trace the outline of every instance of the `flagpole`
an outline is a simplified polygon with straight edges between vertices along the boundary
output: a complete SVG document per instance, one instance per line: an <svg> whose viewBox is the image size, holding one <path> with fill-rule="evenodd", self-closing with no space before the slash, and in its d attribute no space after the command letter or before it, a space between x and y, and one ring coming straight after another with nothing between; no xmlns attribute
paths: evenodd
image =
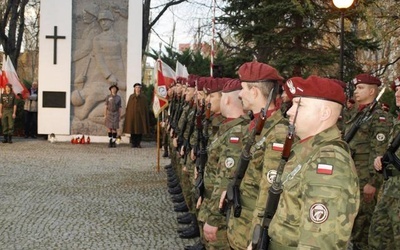
<svg viewBox="0 0 400 250"><path fill-rule="evenodd" d="M160 115L158 115L157 118L157 171L159 174L160 170L160 118L159 120ZM160 41L159 46L159 52L158 59L161 59L161 48L162 44ZM161 62L158 60L157 61L157 69L159 68L158 64ZM163 112L164 112L164 110L160 111ZM157 77L158 78L158 75L157 73ZM159 80L157 79L157 81Z"/></svg>
<svg viewBox="0 0 400 250"><path fill-rule="evenodd" d="M213 9L212 26L212 31L211 46L211 50L210 67L210 75L212 78L214 74L213 72L214 60L215 48L215 39L214 41L215 35L215 8L216 3L214 2L217 0L212 0L213 2Z"/></svg>

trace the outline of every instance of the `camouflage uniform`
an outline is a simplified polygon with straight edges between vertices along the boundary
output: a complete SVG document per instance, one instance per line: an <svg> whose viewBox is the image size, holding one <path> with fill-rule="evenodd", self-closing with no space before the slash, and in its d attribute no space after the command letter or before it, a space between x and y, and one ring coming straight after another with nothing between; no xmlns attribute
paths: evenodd
<svg viewBox="0 0 400 250"><path fill-rule="evenodd" d="M174 151L178 150L177 157L176 172L178 177L179 177L183 195L186 203L188 206L193 203L191 203L191 189L192 187L189 176L189 173L182 170L183 166L184 167L181 161L180 151L182 144L181 146L178 141L178 148L174 150ZM182 113L178 122L176 132L178 139L182 133L183 137L186 130L190 125L189 124L189 115L191 112L189 103L185 102ZM186 122L186 128L183 127Z"/></svg>
<svg viewBox="0 0 400 250"><path fill-rule="evenodd" d="M399 218L400 210L400 171L392 165L387 166L387 168L391 173L388 180L384 182L383 189L383 193L377 204L371 220L371 227L370 225L368 244L369 242L369 249L400 249L400 216ZM392 136L393 139L400 131L400 121L397 121L393 129ZM397 149L396 156L400 158L400 149Z"/></svg>
<svg viewBox="0 0 400 250"><path fill-rule="evenodd" d="M219 211L219 203L222 191L226 189L228 177L232 175L232 170L236 169L240 156L243 144L246 142L246 134L249 121L249 117L240 117L233 120L227 120L220 128L210 143L209 147L210 153L209 155L210 159L207 166L205 181L212 183L207 187L214 188L210 190L206 189L207 199L202 205L200 209L202 222L218 228L217 235L217 241L212 242L208 242L205 244L207 249L230 249L227 237L227 227L226 218ZM216 175L210 176L211 173ZM216 162L210 160L218 160Z"/></svg>
<svg viewBox="0 0 400 250"><path fill-rule="evenodd" d="M373 166L375 158L380 155L383 155L388 144L390 129L392 126L392 117L378 106L377 106L368 120L362 124L349 144L353 154L353 158L359 179L361 199L360 209L355 221L352 233L352 238L353 246L362 249L366 249L368 244L368 234L370 225L370 221L375 207L379 190L383 181L381 174L377 173ZM364 202L363 188L366 184L370 184L376 188L374 200L368 203ZM345 136L361 112L357 113L346 123Z"/></svg>
<svg viewBox="0 0 400 250"><path fill-rule="evenodd" d="M348 145L342 140L340 131L334 126L308 139L294 145L289 160L285 166L282 178L284 186L279 202L277 211L270 224L269 233L271 239L270 250L289 249L346 249L355 217L359 206L359 190L357 174L351 157Z"/></svg>
<svg viewBox="0 0 400 250"><path fill-rule="evenodd" d="M14 129L14 120L12 116L14 111L14 105L16 105L16 99L15 94L11 92L10 94L3 93L1 96L2 111L3 115L1 119L1 122L3 130L3 135L13 135Z"/></svg>
<svg viewBox="0 0 400 250"><path fill-rule="evenodd" d="M203 228L204 224L205 223L209 213L207 208L209 203L214 185L217 170L216 166L212 165L212 163L217 163L219 158L219 153L221 153L220 148L216 147L207 147L207 161L205 167L203 176L204 186L204 190L203 199L199 210L198 211L198 216L199 226L201 237L203 241L203 245L208 243L204 240ZM210 124L208 128L208 134L209 138L215 138L213 137L219 138L214 134L212 134L212 127L217 127L211 124L221 124L225 119L221 114L211 116L210 120ZM208 140L208 145L210 145L213 140ZM207 132L203 128L203 133ZM217 134L218 130L215 130ZM197 157L199 158L199 154ZM200 145L197 146L200 147Z"/></svg>
<svg viewBox="0 0 400 250"><path fill-rule="evenodd" d="M288 123L279 110L270 117L268 117L260 136L256 136L256 143L252 146L251 151L252 156L247 170L240 186L240 200L242 208L241 216L237 218L233 216L233 212L229 215L228 230L228 237L230 245L233 249L246 249L252 237L255 223L260 221L265 208L268 190L271 182L267 180L268 173L278 167L284 142L286 137ZM257 221L256 216L260 216Z"/></svg>

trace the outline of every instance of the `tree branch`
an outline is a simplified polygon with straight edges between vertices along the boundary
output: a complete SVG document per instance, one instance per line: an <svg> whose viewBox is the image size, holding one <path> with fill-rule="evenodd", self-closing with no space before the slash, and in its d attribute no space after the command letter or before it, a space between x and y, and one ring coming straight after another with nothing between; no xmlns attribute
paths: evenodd
<svg viewBox="0 0 400 250"><path fill-rule="evenodd" d="M183 2L185 2L188 0L176 0L178 1L173 1L169 2L165 5L161 11L149 25L149 28L152 28L157 22L161 17L168 9L168 8L172 6L177 5Z"/></svg>

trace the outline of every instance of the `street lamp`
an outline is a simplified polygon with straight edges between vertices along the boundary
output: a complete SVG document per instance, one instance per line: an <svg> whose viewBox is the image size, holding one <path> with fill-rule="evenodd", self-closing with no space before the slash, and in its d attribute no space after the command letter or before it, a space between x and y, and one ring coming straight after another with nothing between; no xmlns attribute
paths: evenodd
<svg viewBox="0 0 400 250"><path fill-rule="evenodd" d="M333 4L341 11L341 20L340 43L340 66L339 64L340 70L340 80L342 80L343 82L344 68L343 64L344 62L344 10L348 8L353 4L354 0L333 0Z"/></svg>

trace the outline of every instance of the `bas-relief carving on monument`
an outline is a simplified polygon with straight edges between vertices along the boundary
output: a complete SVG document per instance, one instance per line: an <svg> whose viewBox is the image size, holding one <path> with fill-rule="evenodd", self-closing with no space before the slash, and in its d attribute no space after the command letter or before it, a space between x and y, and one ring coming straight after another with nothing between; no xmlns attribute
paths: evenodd
<svg viewBox="0 0 400 250"><path fill-rule="evenodd" d="M106 130L104 113L105 103L105 99L109 92L109 86L116 83L119 88L118 94L122 97L123 112L122 117L124 117L126 95L127 22L128 18L128 0L112 1L91 1L73 0L73 25L72 48L71 117L71 134L105 135ZM123 122L121 119L120 126L121 130Z"/></svg>

